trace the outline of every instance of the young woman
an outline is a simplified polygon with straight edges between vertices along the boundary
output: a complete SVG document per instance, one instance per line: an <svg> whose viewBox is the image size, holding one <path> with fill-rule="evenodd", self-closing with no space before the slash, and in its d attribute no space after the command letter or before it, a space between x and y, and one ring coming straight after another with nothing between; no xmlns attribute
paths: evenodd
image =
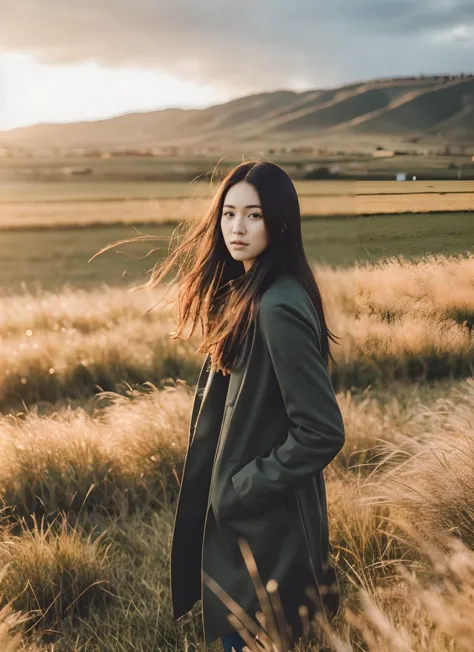
<svg viewBox="0 0 474 652"><path fill-rule="evenodd" d="M198 379L190 422L189 439L176 512L171 549L171 589L173 616L178 621L201 599L205 647L220 636L225 650L240 652L244 643L227 619L230 612L210 588L207 578L212 578L256 623L255 612L261 609L238 542L242 539L248 542L264 585L271 577L278 582L278 592L288 624L290 641L296 643L303 630L298 607L306 605L310 619L318 609L331 621L339 607L338 585L331 557L323 470L342 448L345 438L344 426L328 370L330 332L326 325L321 294L303 248L299 203L294 184L282 168L264 160L237 165L221 183L208 212L153 275L148 285L155 285L181 255L186 261L179 284L179 335L189 319L201 322L203 337L199 351L207 354Z"/></svg>

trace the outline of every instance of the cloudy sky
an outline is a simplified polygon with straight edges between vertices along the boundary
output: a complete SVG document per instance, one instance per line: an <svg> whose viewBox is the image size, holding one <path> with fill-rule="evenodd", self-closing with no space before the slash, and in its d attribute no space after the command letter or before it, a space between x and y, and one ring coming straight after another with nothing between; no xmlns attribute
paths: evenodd
<svg viewBox="0 0 474 652"><path fill-rule="evenodd" d="M330 0L239 0L92 0L0 0L0 130L41 122L64 122L104 118L125 113L171 107L204 107L252 93L282 89L302 90L338 86L348 82L399 75L472 72L474 67L474 0Z"/></svg>

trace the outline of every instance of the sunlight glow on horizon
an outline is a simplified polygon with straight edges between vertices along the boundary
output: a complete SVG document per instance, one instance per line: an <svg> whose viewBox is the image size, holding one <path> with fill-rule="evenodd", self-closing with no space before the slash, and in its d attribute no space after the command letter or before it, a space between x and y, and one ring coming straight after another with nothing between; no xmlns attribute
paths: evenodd
<svg viewBox="0 0 474 652"><path fill-rule="evenodd" d="M143 68L112 68L103 66L92 60L78 64L53 65L40 63L29 55L13 52L0 52L0 131L42 123L63 123L105 119L128 113L158 110L168 108L203 108L232 99L220 93L216 87L183 80L166 73Z"/></svg>

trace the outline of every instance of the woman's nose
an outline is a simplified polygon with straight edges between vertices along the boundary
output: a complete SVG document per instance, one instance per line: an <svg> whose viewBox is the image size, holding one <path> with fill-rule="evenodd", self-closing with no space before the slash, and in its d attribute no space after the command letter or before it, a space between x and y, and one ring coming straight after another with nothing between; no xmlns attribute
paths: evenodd
<svg viewBox="0 0 474 652"><path fill-rule="evenodd" d="M234 225L233 233L237 235L237 234L241 234L245 231L244 226L238 223Z"/></svg>

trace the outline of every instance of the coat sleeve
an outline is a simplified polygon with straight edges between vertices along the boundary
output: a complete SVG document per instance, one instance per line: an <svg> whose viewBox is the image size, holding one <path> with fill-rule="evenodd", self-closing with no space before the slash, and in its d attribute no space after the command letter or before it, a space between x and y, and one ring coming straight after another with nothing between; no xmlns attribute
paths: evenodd
<svg viewBox="0 0 474 652"><path fill-rule="evenodd" d="M259 318L262 335L269 352L291 426L285 441L271 449L268 453L250 461L233 475L232 482L240 501L251 511L260 512L283 495L293 491L310 476L325 468L343 447L345 440L345 432L341 412L337 402L328 370L321 354L319 321L315 312L293 302L281 300L265 306L262 302Z"/></svg>

